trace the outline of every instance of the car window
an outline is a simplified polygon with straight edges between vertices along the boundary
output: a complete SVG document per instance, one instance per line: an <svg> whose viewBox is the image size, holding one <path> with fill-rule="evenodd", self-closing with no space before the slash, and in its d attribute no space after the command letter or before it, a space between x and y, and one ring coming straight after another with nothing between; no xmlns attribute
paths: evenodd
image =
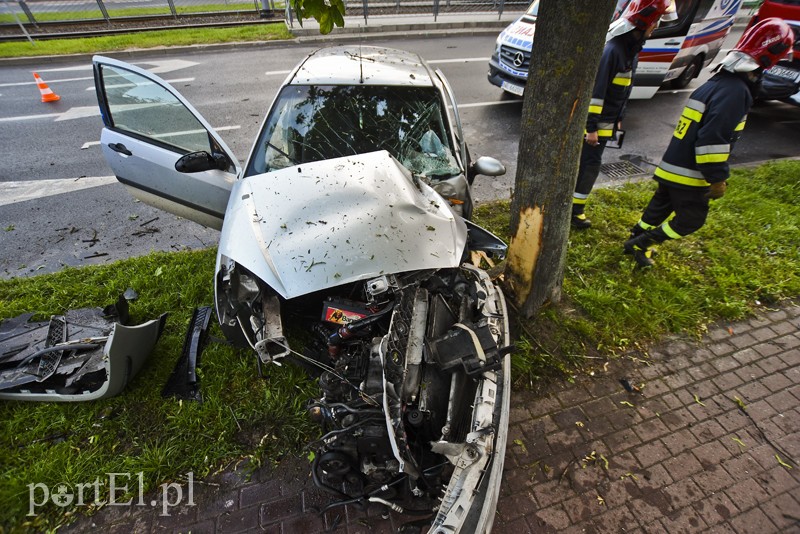
<svg viewBox="0 0 800 534"><path fill-rule="evenodd" d="M174 95L158 84L136 73L120 68L103 65L103 88L114 128L180 152L211 151L210 140L207 130L196 118Z"/></svg>
<svg viewBox="0 0 800 534"><path fill-rule="evenodd" d="M431 87L351 86L287 86L281 91L263 128L245 175L259 174L298 164L382 150L386 150L411 171L424 176L452 176L460 173L453 151L439 93Z"/></svg>

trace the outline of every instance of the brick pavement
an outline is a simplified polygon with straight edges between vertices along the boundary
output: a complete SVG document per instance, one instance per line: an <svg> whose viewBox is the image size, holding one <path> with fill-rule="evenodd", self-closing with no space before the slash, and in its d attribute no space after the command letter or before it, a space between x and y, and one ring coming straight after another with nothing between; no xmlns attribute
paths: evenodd
<svg viewBox="0 0 800 534"><path fill-rule="evenodd" d="M800 533L800 382L800 306L788 306L747 321L713 326L699 343L676 336L653 348L646 359L629 355L572 382L555 385L543 392L513 391L509 446L494 532L519 534L525 532L606 533L709 532L747 534ZM329 500L312 487L306 462L292 459L275 470L264 468L246 474L247 469L229 470L205 484L195 484L194 506L175 507L169 517L159 517L160 507L109 508L68 528L69 533L98 529L108 532L188 532L197 533L264 532L285 534L330 531L345 533L394 532L407 519L395 514L383 518L379 510L334 509L321 518L315 512ZM620 381L623 377L642 392L626 391Z"/></svg>

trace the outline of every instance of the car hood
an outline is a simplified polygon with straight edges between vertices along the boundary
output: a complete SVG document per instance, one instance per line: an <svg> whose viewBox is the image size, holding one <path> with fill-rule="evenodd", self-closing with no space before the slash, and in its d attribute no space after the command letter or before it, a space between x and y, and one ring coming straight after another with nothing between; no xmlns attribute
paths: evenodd
<svg viewBox="0 0 800 534"><path fill-rule="evenodd" d="M533 42L536 25L529 17L522 17L511 24L502 31L500 35L500 40L502 44L512 46L519 49L527 50L531 50Z"/></svg>
<svg viewBox="0 0 800 534"><path fill-rule="evenodd" d="M433 189L412 177L411 173L385 150L371 153L304 164L242 179L234 185L222 228L217 265L219 272L223 256L240 264L273 288L278 294L287 299L347 283L393 273L459 266L468 233L465 223Z"/></svg>

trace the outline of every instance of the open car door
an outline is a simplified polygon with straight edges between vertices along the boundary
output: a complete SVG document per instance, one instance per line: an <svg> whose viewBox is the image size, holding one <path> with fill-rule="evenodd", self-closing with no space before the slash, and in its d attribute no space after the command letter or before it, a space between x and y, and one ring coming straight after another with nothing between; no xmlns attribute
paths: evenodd
<svg viewBox="0 0 800 534"><path fill-rule="evenodd" d="M148 204L212 228L220 229L232 187L241 170L232 152L203 117L169 84L151 73L124 62L96 55L93 59L96 92L104 125L101 137L101 145L104 156L118 179L135 197Z"/></svg>

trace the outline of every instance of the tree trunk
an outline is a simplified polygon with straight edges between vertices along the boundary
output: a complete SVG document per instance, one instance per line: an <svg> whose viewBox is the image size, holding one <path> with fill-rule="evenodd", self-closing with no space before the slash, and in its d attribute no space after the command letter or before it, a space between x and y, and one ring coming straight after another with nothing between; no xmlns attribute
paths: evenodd
<svg viewBox="0 0 800 534"><path fill-rule="evenodd" d="M557 2L550 0L541 3L524 100L520 128L521 132L514 194L511 206L511 238L505 275L507 291L523 315L530 318L546 301L556 302L560 300L567 246L571 208L589 103L606 33L616 2L612 0L562 0Z"/></svg>

